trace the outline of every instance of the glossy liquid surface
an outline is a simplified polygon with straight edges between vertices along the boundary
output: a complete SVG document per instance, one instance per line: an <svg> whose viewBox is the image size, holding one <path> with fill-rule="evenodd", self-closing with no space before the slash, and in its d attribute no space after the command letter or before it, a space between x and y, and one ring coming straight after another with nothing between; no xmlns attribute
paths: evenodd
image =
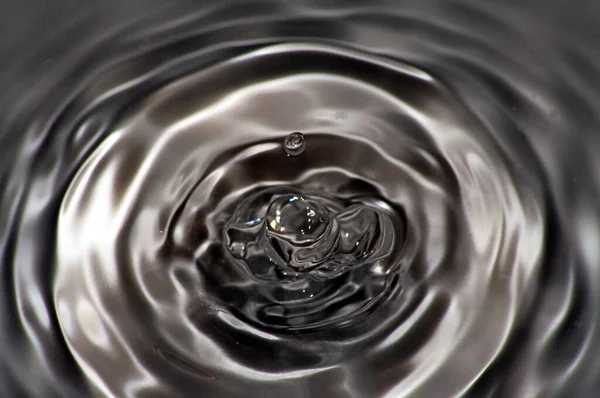
<svg viewBox="0 0 600 398"><path fill-rule="evenodd" d="M598 56L600 7L594 3L437 1L349 2L126 2L115 4L56 3L53 7L12 8L0 21L0 53L7 62L0 66L0 273L0 397L15 397L505 397L597 397L599 390L600 161Z"/></svg>

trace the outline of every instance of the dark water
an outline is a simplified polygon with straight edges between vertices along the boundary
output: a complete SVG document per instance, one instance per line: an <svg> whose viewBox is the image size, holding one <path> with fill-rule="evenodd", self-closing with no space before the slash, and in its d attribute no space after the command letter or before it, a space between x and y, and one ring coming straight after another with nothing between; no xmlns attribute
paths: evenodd
<svg viewBox="0 0 600 398"><path fill-rule="evenodd" d="M600 395L600 321L599 317L600 201L600 6L593 1L384 1L90 2L3 2L0 20L0 326L0 397L426 397L596 397Z"/></svg>

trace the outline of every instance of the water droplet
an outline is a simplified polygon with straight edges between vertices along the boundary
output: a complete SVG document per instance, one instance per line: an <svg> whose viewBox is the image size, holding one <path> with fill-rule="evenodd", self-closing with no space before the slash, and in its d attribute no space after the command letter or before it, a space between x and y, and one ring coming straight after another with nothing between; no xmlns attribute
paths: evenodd
<svg viewBox="0 0 600 398"><path fill-rule="evenodd" d="M305 139L303 133L295 132L285 137L283 144L283 148L288 156L297 156L303 153L305 148Z"/></svg>
<svg viewBox="0 0 600 398"><path fill-rule="evenodd" d="M333 247L337 241L337 222L327 208L317 201L309 200L297 195L285 195L274 200L268 208L266 216L266 229L268 240L280 259L297 271L309 270L317 266L327 259L332 254Z"/></svg>
<svg viewBox="0 0 600 398"><path fill-rule="evenodd" d="M301 241L318 239L324 232L327 228L331 216L328 210L318 202L307 200L304 197L293 195L281 197L272 202L266 214L267 226L271 232L279 234L284 234L294 240Z"/></svg>

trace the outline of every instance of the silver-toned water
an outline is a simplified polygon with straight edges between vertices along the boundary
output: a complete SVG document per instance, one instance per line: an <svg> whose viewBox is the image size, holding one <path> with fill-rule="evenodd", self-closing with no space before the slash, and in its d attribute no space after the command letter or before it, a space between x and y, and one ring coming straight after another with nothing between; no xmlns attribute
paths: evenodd
<svg viewBox="0 0 600 398"><path fill-rule="evenodd" d="M305 148L305 138L303 134L298 132L294 132L284 138L283 144L283 148L285 152L288 156L298 156L304 152Z"/></svg>
<svg viewBox="0 0 600 398"><path fill-rule="evenodd" d="M27 7L8 0L0 13L0 320L0 397L147 397L260 398L533 397L597 398L600 390L600 253L598 244L600 232L600 114L598 1L378 1L143 1L27 1Z"/></svg>

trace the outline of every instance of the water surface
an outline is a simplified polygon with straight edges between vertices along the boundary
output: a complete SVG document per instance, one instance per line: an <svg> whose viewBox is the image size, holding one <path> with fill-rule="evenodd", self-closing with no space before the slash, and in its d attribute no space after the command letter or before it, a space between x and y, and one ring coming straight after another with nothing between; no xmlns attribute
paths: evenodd
<svg viewBox="0 0 600 398"><path fill-rule="evenodd" d="M599 286L600 88L597 77L600 7L591 1L427 1L317 2L313 1L135 2L7 4L0 20L0 217L0 325L0 397L594 397L600 394Z"/></svg>

